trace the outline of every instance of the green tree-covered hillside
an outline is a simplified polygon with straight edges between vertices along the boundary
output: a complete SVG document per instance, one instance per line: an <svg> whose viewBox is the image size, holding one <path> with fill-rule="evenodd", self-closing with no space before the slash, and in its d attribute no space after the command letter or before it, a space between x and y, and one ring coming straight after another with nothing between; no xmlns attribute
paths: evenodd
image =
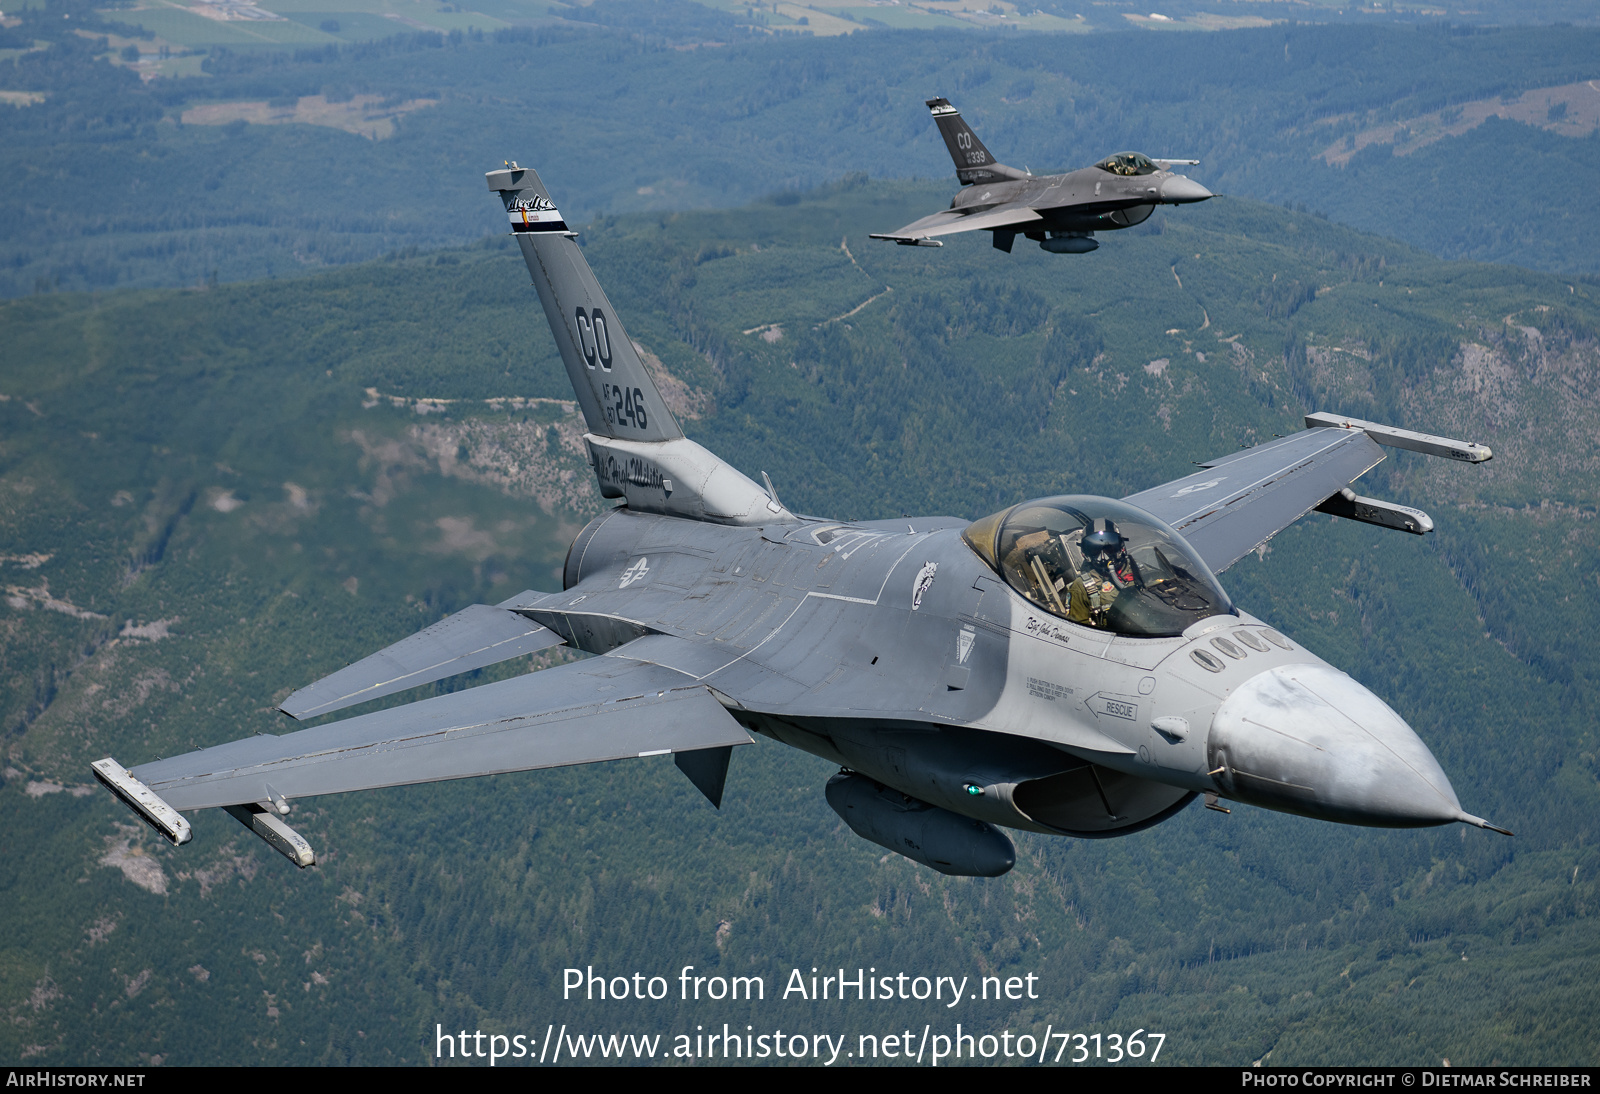
<svg viewBox="0 0 1600 1094"><path fill-rule="evenodd" d="M158 7L100 10L80 0L51 0L6 16L0 52L0 295L284 277L374 258L397 249L465 244L499 228L478 172L510 158L537 166L576 222L626 211L721 207L854 174L946 180L919 214L944 206L957 185L923 100L948 95L1002 161L1041 172L1085 166L1124 148L1203 161L1191 174L1216 192L1308 208L1442 255L1568 272L1600 272L1600 223L1581 194L1597 167L1599 29L1580 27L1323 26L1287 24L1202 34L991 35L891 30L829 38L761 37L690 50L636 32L563 21L561 26L511 26L491 35L409 33L375 42L276 50L220 47L191 58L191 75L151 77L113 49L153 47Z"/></svg>
<svg viewBox="0 0 1600 1094"><path fill-rule="evenodd" d="M1367 684L1418 729L1470 809L1518 832L1359 830L1241 807L1226 815L1194 808L1138 836L1100 842L1021 836L1017 869L997 881L943 878L854 837L823 802L827 765L766 740L739 752L720 814L663 758L300 802L295 819L324 861L302 873L213 810L182 850L161 845L88 778L88 763L110 753L127 764L285 726L271 706L294 688L467 604L554 586L566 543L600 504L582 463L577 417L520 257L502 240L273 282L27 298L0 304L0 642L4 783L0 788L0 1056L24 1063L423 1063L444 1030L694 1033L696 1026L859 1034L931 1027L1167 1034L1160 1063L1591 1063L1600 941L1595 929L1597 600L1597 286L1585 280L1444 260L1313 217L1240 199L1160 215L1086 256L1004 255L971 238L934 251L872 243L866 232L905 222L944 192L943 184L854 181L729 211L604 217L581 237L631 336L662 362L669 398L691 435L753 475L765 469L795 509L858 518L937 513L976 517L1023 497L1072 490L1124 494L1184 473L1192 463L1294 429L1306 410L1335 410L1488 442L1496 459L1474 468L1394 452L1361 490L1431 511L1439 530L1424 539L1314 516L1223 575L1234 599ZM1038 977L1039 999L969 1004L789 1002L776 997L792 968ZM766 1000L711 1003L562 1001L564 968L608 973L760 975Z"/></svg>

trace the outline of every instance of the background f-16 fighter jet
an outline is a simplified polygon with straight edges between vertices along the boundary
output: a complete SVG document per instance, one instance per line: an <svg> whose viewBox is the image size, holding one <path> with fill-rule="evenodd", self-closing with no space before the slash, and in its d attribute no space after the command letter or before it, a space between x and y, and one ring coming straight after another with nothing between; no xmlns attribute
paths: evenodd
<svg viewBox="0 0 1600 1094"><path fill-rule="evenodd" d="M1393 445L1471 463L1491 458L1485 447L1328 415L1311 415L1304 431L1205 463L1199 472L1119 500L1091 495L1033 498L974 522L952 517L855 522L805 517L682 433L539 177L514 163L486 177L503 203L585 417L587 450L604 495L621 503L580 531L566 559L562 592L525 592L498 605L475 605L290 695L280 708L295 719L312 718L560 643L594 655L581 661L277 736L262 735L128 769L109 757L94 764L96 777L175 844L191 838L185 811L219 806L302 867L316 861L312 848L285 820L298 797L667 753L714 805L720 804L732 750L762 735L840 766L825 788L827 802L862 836L943 873L996 876L1013 866L1014 848L1001 828L1090 838L1126 835L1172 817L1201 795L1350 824L1403 827L1486 822L1463 811L1446 775L1410 727L1376 695L1232 602L1215 575L1311 510L1422 535L1432 524L1423 512L1356 496L1348 487Z"/></svg>
<svg viewBox="0 0 1600 1094"><path fill-rule="evenodd" d="M991 230L995 247L1009 253L1018 233L1054 253L1086 253L1099 247L1093 232L1131 227L1147 219L1157 205L1201 202L1213 196L1205 187L1169 169L1175 164L1197 164L1196 160L1151 159L1137 152L1116 153L1094 166L1055 175L1037 176L997 162L948 100L937 98L926 101L956 166L963 189L955 195L948 210L933 214L893 232L871 236L907 245L943 246L936 237L974 230Z"/></svg>

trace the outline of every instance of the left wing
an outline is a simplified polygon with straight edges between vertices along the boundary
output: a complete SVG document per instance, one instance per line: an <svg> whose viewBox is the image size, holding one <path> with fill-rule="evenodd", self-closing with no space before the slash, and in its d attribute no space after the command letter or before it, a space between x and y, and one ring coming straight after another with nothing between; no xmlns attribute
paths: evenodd
<svg viewBox="0 0 1600 1094"><path fill-rule="evenodd" d="M872 234L869 238L890 240L903 245L938 245L933 237L975 230L988 230L1020 227L1042 220L1041 215L1024 204L1012 203L981 212L973 213L945 210L921 219L892 233Z"/></svg>
<svg viewBox="0 0 1600 1094"><path fill-rule="evenodd" d="M1205 470L1122 499L1167 522L1188 540L1214 572L1220 572L1312 510L1420 534L1432 530L1432 520L1420 510L1356 496L1348 486L1384 458L1380 445L1404 448L1472 463L1486 462L1493 454L1484 446L1327 414L1307 415L1307 429L1201 465Z"/></svg>
<svg viewBox="0 0 1600 1094"><path fill-rule="evenodd" d="M287 813L290 798L671 753L703 793L719 803L728 750L753 741L709 691L681 671L608 655L280 736L260 735L126 770L108 758L94 765L97 778L176 844L187 839L188 824L177 825L167 812L208 807L246 807L257 813Z"/></svg>

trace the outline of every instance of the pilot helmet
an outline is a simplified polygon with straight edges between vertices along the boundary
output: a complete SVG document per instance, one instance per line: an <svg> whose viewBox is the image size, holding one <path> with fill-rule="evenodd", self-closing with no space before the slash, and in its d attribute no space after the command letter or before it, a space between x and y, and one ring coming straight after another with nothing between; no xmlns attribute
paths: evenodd
<svg viewBox="0 0 1600 1094"><path fill-rule="evenodd" d="M1112 558L1121 552L1126 541L1125 537L1118 533L1108 519L1106 529L1097 531L1092 530L1082 537L1079 545L1085 557L1091 559L1099 557Z"/></svg>

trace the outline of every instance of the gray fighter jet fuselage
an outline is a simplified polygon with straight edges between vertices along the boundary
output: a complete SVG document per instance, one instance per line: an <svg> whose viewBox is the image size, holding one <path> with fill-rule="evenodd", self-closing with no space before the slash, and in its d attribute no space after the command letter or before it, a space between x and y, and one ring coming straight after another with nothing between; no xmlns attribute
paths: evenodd
<svg viewBox="0 0 1600 1094"><path fill-rule="evenodd" d="M553 202L533 171L512 164L487 176L507 213L579 401L590 459L603 495L621 504L586 525L569 549L560 592L525 592L496 605L474 605L290 695L279 709L303 721L559 644L594 655L581 661L277 736L261 735L128 769L109 756L93 765L97 778L175 844L191 837L183 810L221 807L301 867L316 853L286 822L294 798L387 786L665 754L718 806L734 749L762 735L839 764L824 793L854 832L943 873L994 876L1011 869L1015 850L1001 828L1089 838L1125 835L1172 817L1199 795L1225 813L1222 798L1335 822L1399 827L1486 822L1465 812L1433 755L1401 717L1360 684L1230 601L1215 575L1311 510L1421 535L1433 526L1422 511L1357 496L1348 488L1394 445L1474 464L1491 457L1484 447L1337 416L1309 415L1306 430L1206 463L1198 472L1120 500L1086 494L1031 499L976 521L950 517L843 522L797 515L781 504L770 481L761 486L683 435Z"/></svg>
<svg viewBox="0 0 1600 1094"><path fill-rule="evenodd" d="M1116 154L1093 166L1053 175L1037 176L997 162L947 99L935 98L927 103L955 164L963 189L954 196L949 208L894 231L871 236L905 245L942 246L939 236L974 230L991 230L995 247L1009 253L1018 234L1038 242L1043 249L1057 253L1085 253L1096 249L1095 231L1127 228L1146 221L1158 205L1192 204L1214 196L1205 187L1170 169L1173 164L1194 164L1194 160L1153 160L1135 151Z"/></svg>

